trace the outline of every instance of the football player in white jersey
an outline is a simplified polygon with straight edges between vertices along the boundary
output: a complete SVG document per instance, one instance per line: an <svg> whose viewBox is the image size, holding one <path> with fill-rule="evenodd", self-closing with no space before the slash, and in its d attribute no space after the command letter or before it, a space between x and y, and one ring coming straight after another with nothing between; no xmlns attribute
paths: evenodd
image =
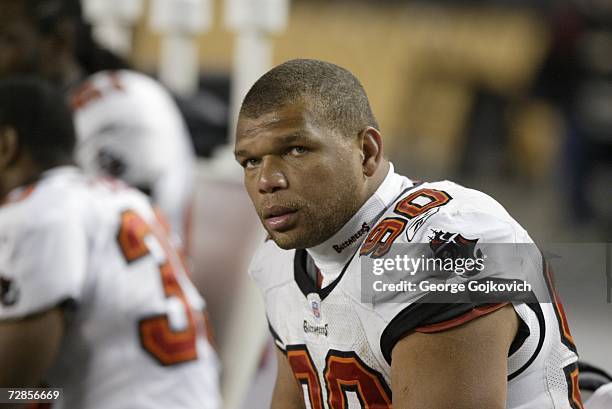
<svg viewBox="0 0 612 409"><path fill-rule="evenodd" d="M168 219L173 229L188 248L193 196L193 188L195 173L195 154L183 118L171 96L158 82L140 73L125 70L99 72L86 79L80 86L71 93L71 99L77 136L76 158L79 165L91 174L103 174L119 178L148 194Z"/></svg>
<svg viewBox="0 0 612 409"><path fill-rule="evenodd" d="M181 261L145 195L116 180L86 177L73 165L72 154L75 138L70 112L63 97L38 80L14 77L0 83L0 304L0 387L35 387L42 384L63 389L62 400L53 404L53 408L105 409L146 408L220 408L216 355L209 343L203 321L204 302L188 279Z"/></svg>
<svg viewBox="0 0 612 409"><path fill-rule="evenodd" d="M37 74L54 83L71 95L75 109L78 144L78 163L89 172L103 172L122 179L148 193L168 218L173 230L184 242L184 249L188 251L195 163L195 154L183 119L170 95L159 83L144 75L124 69L127 65L122 59L103 49L93 39L90 25L83 19L80 0L13 0L0 3L0 77L18 74Z"/></svg>
<svg viewBox="0 0 612 409"><path fill-rule="evenodd" d="M391 164L384 158L382 138L363 87L350 72L333 64L314 60L291 60L272 69L255 83L243 101L238 121L235 156L244 169L245 186L269 237L252 260L250 272L263 294L270 327L278 346L278 373L272 407L276 409L413 408L514 408L518 409L581 408L576 351L565 317L549 280L549 272L539 253L530 263L539 270L541 282L553 302L487 302L473 301L430 303L434 292L420 291L418 301L387 302L364 298L362 265L383 256L396 244L401 251L412 243L422 243L436 254L458 244L474 249L477 243L532 243L527 233L495 200L482 193L450 182L418 183L395 173ZM503 265L501 271L514 268Z"/></svg>

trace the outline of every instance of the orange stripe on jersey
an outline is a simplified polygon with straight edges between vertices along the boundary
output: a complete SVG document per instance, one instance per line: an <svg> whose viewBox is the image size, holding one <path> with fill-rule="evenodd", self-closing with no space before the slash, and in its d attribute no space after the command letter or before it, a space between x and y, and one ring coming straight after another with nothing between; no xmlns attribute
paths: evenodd
<svg viewBox="0 0 612 409"><path fill-rule="evenodd" d="M480 317L500 309L509 303L498 303L496 304L489 304L473 308L472 310L464 314L449 320L416 328L415 331L422 333L434 333L450 329L461 325Z"/></svg>
<svg viewBox="0 0 612 409"><path fill-rule="evenodd" d="M90 80L84 82L70 94L69 101L72 110L76 111L83 108L91 102L101 99L106 94L108 94L108 90L124 91L124 87L121 82L121 79L117 71L112 71L107 74L108 83L107 85L97 84Z"/></svg>
<svg viewBox="0 0 612 409"><path fill-rule="evenodd" d="M580 394L578 375L579 377L579 369L577 368L572 371L570 375L571 381L571 396L572 402L577 408L582 409L584 408L581 398L581 392Z"/></svg>
<svg viewBox="0 0 612 409"><path fill-rule="evenodd" d="M553 304L557 312L560 323L560 326L564 336L572 345L576 345L570 332L569 326L566 315L558 294L555 287L552 274L552 270L547 260L543 260L544 266L544 270L546 277L546 281L549 288L549 292L553 299Z"/></svg>
<svg viewBox="0 0 612 409"><path fill-rule="evenodd" d="M29 197L35 189L36 185L35 183L27 186L19 190L14 191L10 193L0 202L0 206L19 202Z"/></svg>
<svg viewBox="0 0 612 409"><path fill-rule="evenodd" d="M76 111L82 108L90 102L101 98L102 94L100 90L90 81L86 81L70 94L70 105L73 111Z"/></svg>

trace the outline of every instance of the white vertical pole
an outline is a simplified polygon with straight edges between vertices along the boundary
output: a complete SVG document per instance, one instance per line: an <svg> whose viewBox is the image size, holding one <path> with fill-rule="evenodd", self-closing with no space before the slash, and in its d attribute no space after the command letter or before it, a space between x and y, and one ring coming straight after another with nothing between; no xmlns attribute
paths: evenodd
<svg viewBox="0 0 612 409"><path fill-rule="evenodd" d="M164 35L161 41L159 72L160 81L174 93L181 96L187 96L195 94L198 89L199 71L198 48L192 36L188 34L178 33L173 32Z"/></svg>
<svg viewBox="0 0 612 409"><path fill-rule="evenodd" d="M199 75L198 50L196 36L206 30L211 25L212 15L212 7L211 0L153 0L151 12L151 27L162 34L160 59L159 64L159 75L161 82L177 95L188 96L193 94L197 91Z"/></svg>
<svg viewBox="0 0 612 409"><path fill-rule="evenodd" d="M142 0L82 0L83 12L85 19L93 25L93 34L95 39L108 49L124 57L129 56L132 49L132 28L137 19L142 15L143 5Z"/></svg>
<svg viewBox="0 0 612 409"><path fill-rule="evenodd" d="M237 117L242 100L254 82L272 66L272 50L271 33L283 31L288 19L289 0L225 0L225 15L226 25L236 33L233 67L231 81L230 118L228 144L217 152L215 169L226 169L226 174L234 180L240 180L242 173L233 160L233 153ZM222 390L225 401L224 409L238 409L242 407L245 396L256 372L263 346L269 337L264 308L258 291L245 273L239 287L239 294L236 299L242 301L231 314L228 333L236 337L235 341L221 352L225 367L225 383ZM247 332L250 337L240 337Z"/></svg>
<svg viewBox="0 0 612 409"><path fill-rule="evenodd" d="M259 29L250 29L237 32L236 37L231 82L230 109L230 123L229 130L230 134L228 140L229 145L233 147L235 140L235 129L237 118L241 103L251 86L255 83L258 78L271 68L272 62L272 44L270 40L270 34L266 31Z"/></svg>
<svg viewBox="0 0 612 409"><path fill-rule="evenodd" d="M231 117L229 129L229 145L233 146L235 138L235 125L240 105L248 90L258 78L272 66L272 45L270 37L272 33L283 31L287 24L289 8L289 0L225 0L225 17L226 25L236 33L236 38L233 67L231 82L232 86L230 105L230 111Z"/></svg>
<svg viewBox="0 0 612 409"><path fill-rule="evenodd" d="M103 45L105 48L122 57L127 57L130 55L132 48L132 30L130 26L123 25L115 21L108 20L106 21L102 21L94 25L93 30L93 35L96 41Z"/></svg>
<svg viewBox="0 0 612 409"><path fill-rule="evenodd" d="M236 33L234 56L231 80L230 105L229 110L228 143L218 148L212 160L208 162L210 170L227 179L236 182L241 180L242 172L233 159L233 150L235 139L236 122L240 106L245 95L256 80L272 66L272 50L271 33L283 31L288 21L289 0L225 0L225 22L229 29Z"/></svg>
<svg viewBox="0 0 612 409"><path fill-rule="evenodd" d="M228 134L228 143L215 149L213 160L206 162L210 172L227 181L238 183L242 180L242 169L235 163L233 152L234 148L236 124L240 106L244 97L255 81L271 67L272 61L272 44L270 40L270 35L267 31L259 29L252 29L237 32L236 37L231 77Z"/></svg>

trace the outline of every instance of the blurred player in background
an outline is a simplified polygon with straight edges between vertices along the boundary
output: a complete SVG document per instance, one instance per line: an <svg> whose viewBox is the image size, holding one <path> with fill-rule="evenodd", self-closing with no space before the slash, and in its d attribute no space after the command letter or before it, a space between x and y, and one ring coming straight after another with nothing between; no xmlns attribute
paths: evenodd
<svg viewBox="0 0 612 409"><path fill-rule="evenodd" d="M78 141L77 154L78 163L91 173L102 173L119 178L149 194L168 219L176 236L188 241L195 169L195 154L183 119L169 93L158 83L142 74L125 70L127 64L120 58L98 46L92 37L91 28L84 20L79 0L14 0L0 2L0 78L4 75L27 73L39 75L53 82L69 93L75 110Z"/></svg>
<svg viewBox="0 0 612 409"><path fill-rule="evenodd" d="M314 60L291 60L272 69L255 83L243 101L237 125L236 160L243 166L247 191L269 236L252 261L250 272L264 296L267 317L278 348L278 372L272 407L276 409L301 408L388 408L582 408L578 386L577 354L562 310L556 302L478 302L436 302L435 292L421 291L410 303L400 297L373 303L362 303L362 262L384 256L394 243L407 254L410 243L424 243L438 255L455 246L480 243L533 243L526 231L490 196L449 182L417 183L394 172L393 166L384 158L382 138L363 87L349 71L332 64ZM545 262L537 255L533 265L540 275L549 277Z"/></svg>
<svg viewBox="0 0 612 409"><path fill-rule="evenodd" d="M76 161L87 173L114 176L147 193L168 220L173 232L173 242L181 245L182 254L188 254L191 246L192 210L194 203L195 154L183 119L170 95L157 81L128 69L126 62L99 47L92 38L91 28L83 18L79 0L14 0L0 2L0 77L13 73L31 73L40 75L60 86L69 96L73 109L77 134ZM224 239L212 244L205 242L206 251L200 251L199 257L193 265L194 275L193 280L201 293L206 294L210 312L218 314L211 319L220 327L229 321L224 314L231 309L229 301L236 292L236 280L225 276L219 279L201 274L198 267L209 261L211 252L217 255L214 261L223 266L206 267L216 275L220 271L238 271L236 260L240 260L226 243L235 244L234 240ZM216 194L216 201L199 202L212 214L228 207L219 200L220 194ZM245 241L245 225L233 223ZM217 328L222 336L224 328ZM223 218L216 217L220 225Z"/></svg>
<svg viewBox="0 0 612 409"><path fill-rule="evenodd" d="M119 178L149 195L167 218L179 238L185 240L184 249L189 250L189 243L195 171L195 154L183 119L172 97L159 83L144 75L133 71L120 70L100 72L88 78L71 96L78 142L76 150L77 163L90 174L103 174Z"/></svg>
<svg viewBox="0 0 612 409"><path fill-rule="evenodd" d="M80 0L11 0L0 2L0 77L17 73L33 74L40 75L56 84L65 90L80 83L86 76L101 70L127 68L127 63L117 56L99 47L93 39L91 27L83 20Z"/></svg>
<svg viewBox="0 0 612 409"><path fill-rule="evenodd" d="M63 401L56 407L73 408L219 408L217 357L208 341L203 319L204 302L190 282L178 255L145 195L116 180L105 178L91 179L73 166L72 154L75 138L70 112L61 95L39 80L28 78L14 78L0 81L0 277L2 285L0 296L0 386L35 387L43 383L63 389Z"/></svg>

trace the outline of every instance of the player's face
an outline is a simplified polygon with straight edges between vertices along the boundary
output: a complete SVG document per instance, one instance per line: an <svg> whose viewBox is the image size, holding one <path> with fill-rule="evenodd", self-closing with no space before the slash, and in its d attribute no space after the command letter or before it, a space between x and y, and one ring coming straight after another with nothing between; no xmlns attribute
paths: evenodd
<svg viewBox="0 0 612 409"><path fill-rule="evenodd" d="M344 225L363 203L365 195L365 180L362 169L362 155L356 138L344 137L318 124L313 115L302 105L293 105L263 115L255 119L239 117L235 151L237 160L244 168L244 180L247 191L264 226L274 241L282 248L308 248L321 243L330 237Z"/></svg>
<svg viewBox="0 0 612 409"><path fill-rule="evenodd" d="M12 74L25 73L32 73L36 71L40 44L40 38L32 22L26 15L24 2L20 0L12 0L10 1L0 1L0 77Z"/></svg>

